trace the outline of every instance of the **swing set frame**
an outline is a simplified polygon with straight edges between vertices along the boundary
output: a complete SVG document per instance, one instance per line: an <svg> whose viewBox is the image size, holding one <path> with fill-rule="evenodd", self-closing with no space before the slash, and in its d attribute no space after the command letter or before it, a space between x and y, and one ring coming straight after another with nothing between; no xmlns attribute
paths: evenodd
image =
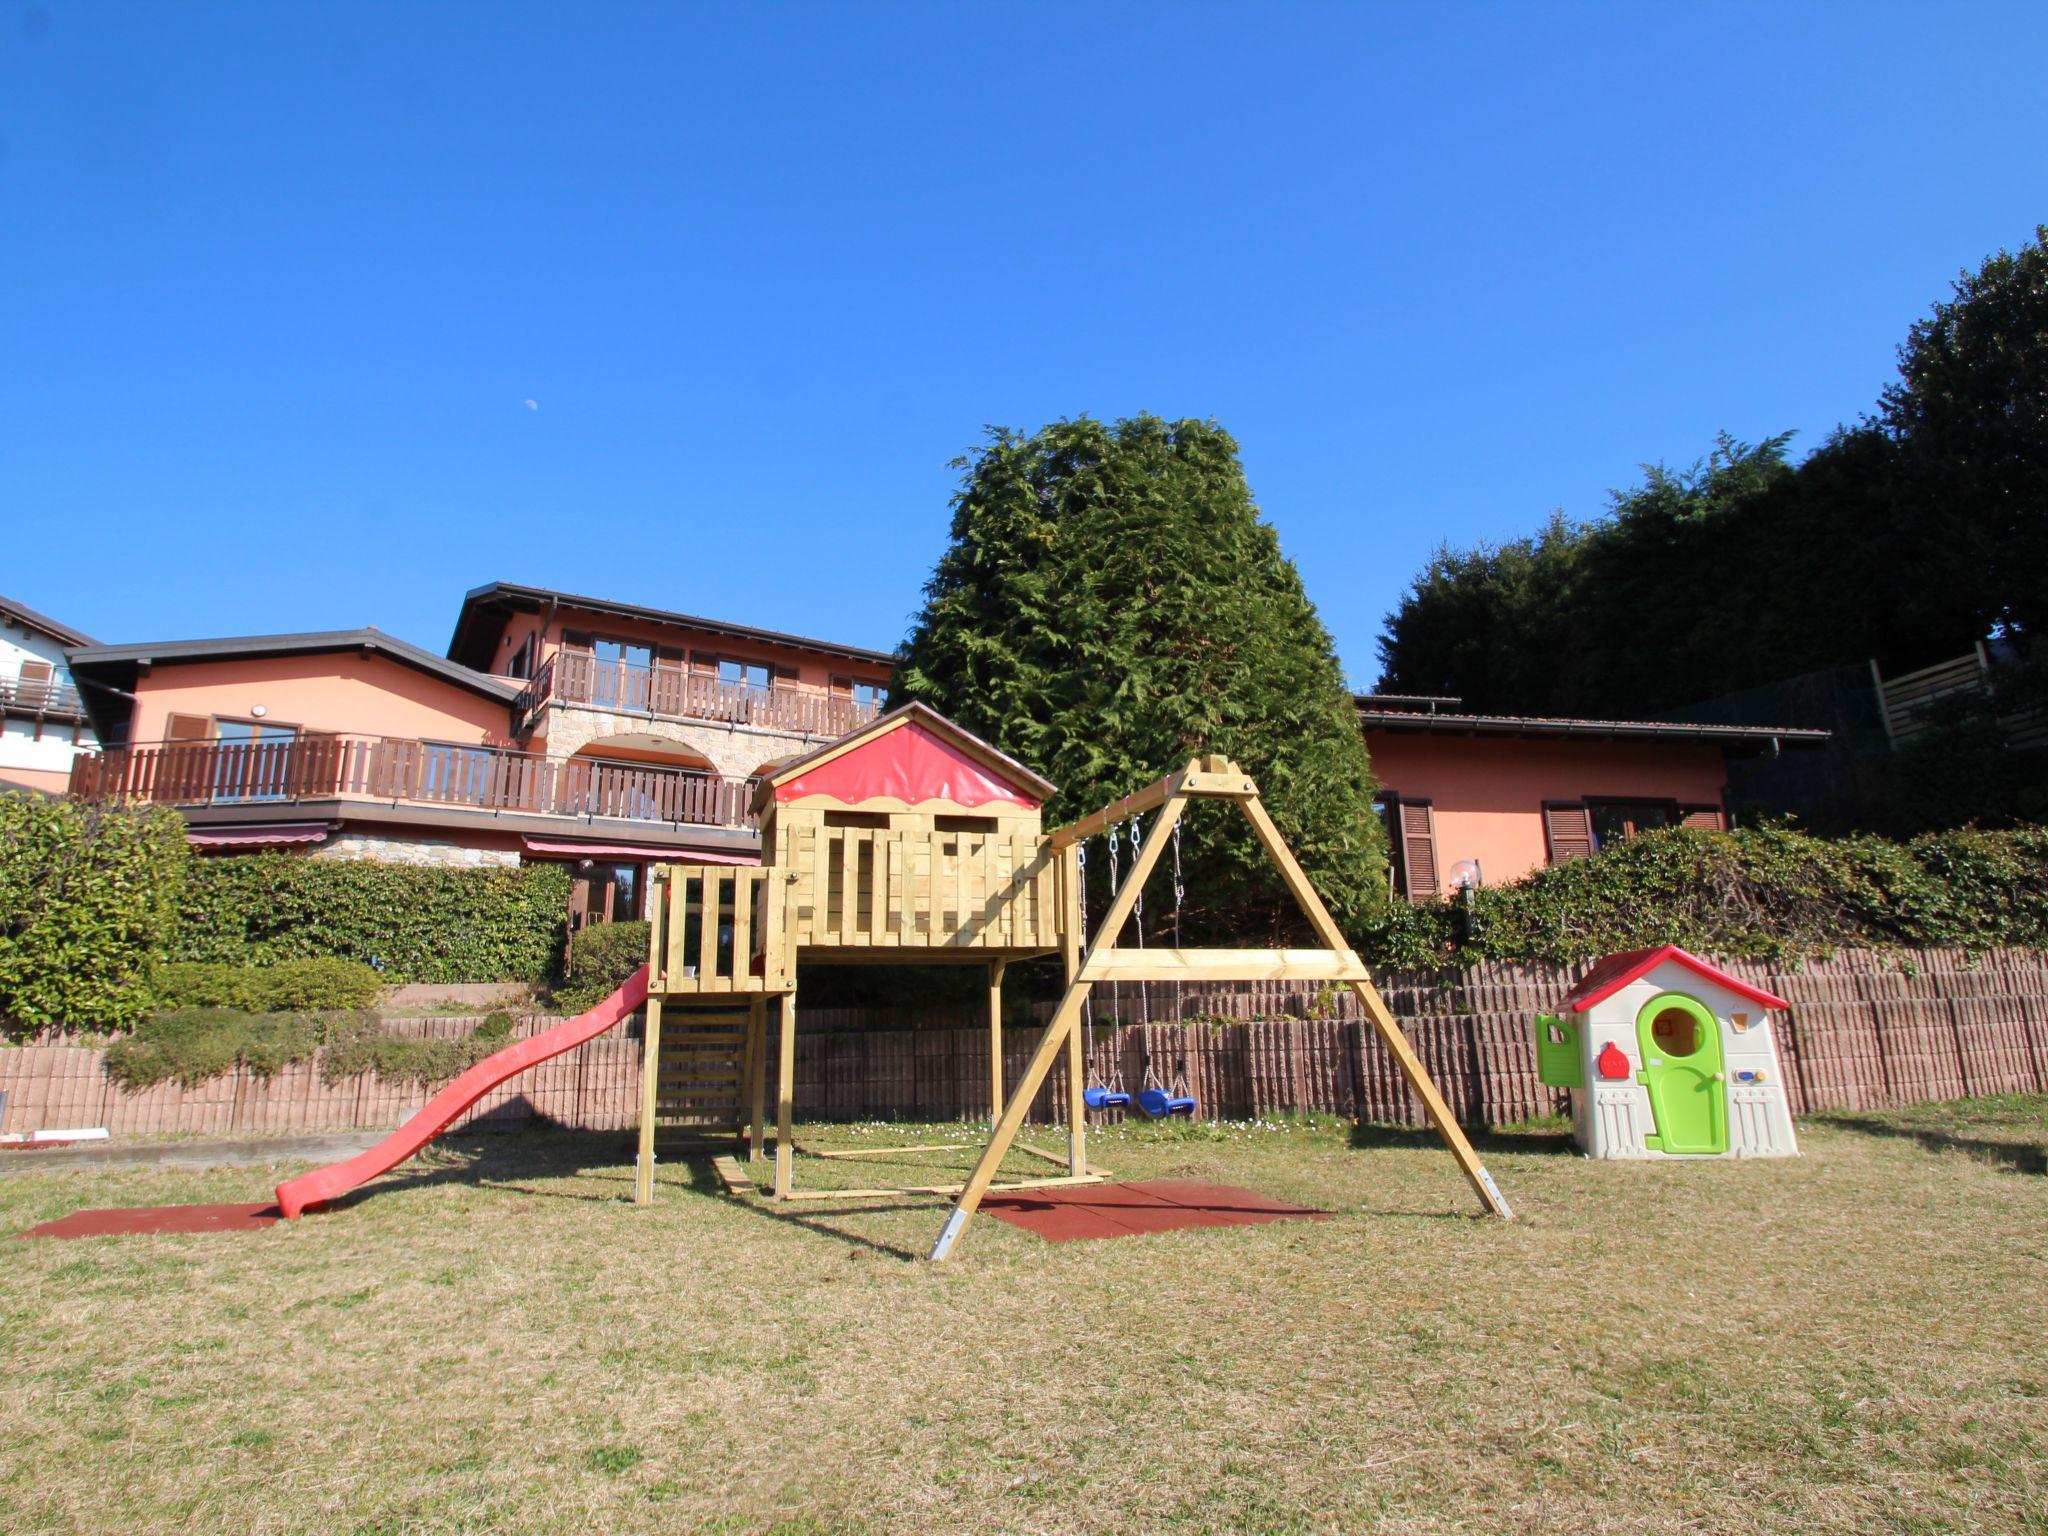
<svg viewBox="0 0 2048 1536"><path fill-rule="evenodd" d="M928 1257L933 1263L947 1260L996 1180L996 1171L1013 1146L1032 1102L1063 1052L1068 1068L1070 1140L1079 1149L1086 1119L1081 1097L1083 1009L1099 982L1264 980L1311 981L1349 987L1488 1212L1509 1221L1514 1214L1371 980L1370 970L1350 946L1266 811L1254 780L1226 757L1195 758L1181 771L1047 836L1048 845L1061 854L1069 893L1078 891L1073 850L1079 843L1129 818L1159 812L1083 957L1078 908L1070 895L1063 926L1067 989L1022 1077L1010 1089L993 1128ZM1188 804L1199 799L1233 802L1242 811L1323 946L1310 949L1120 948L1116 945Z"/></svg>

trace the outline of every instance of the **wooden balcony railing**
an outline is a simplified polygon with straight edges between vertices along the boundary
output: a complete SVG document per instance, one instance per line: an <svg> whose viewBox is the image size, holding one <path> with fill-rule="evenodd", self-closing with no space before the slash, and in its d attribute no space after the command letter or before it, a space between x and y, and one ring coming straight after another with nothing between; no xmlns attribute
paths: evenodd
<svg viewBox="0 0 2048 1536"><path fill-rule="evenodd" d="M879 708L847 697L784 684L760 686L731 682L676 666L649 666L600 659L587 653L564 650L546 661L515 703L515 712L522 728L549 702L626 712L745 725L829 739L847 734L874 719Z"/></svg>
<svg viewBox="0 0 2048 1536"><path fill-rule="evenodd" d="M0 679L0 711L9 714L35 715L77 720L85 719L81 697L75 686L49 681L17 678Z"/></svg>
<svg viewBox="0 0 2048 1536"><path fill-rule="evenodd" d="M180 805L259 803L341 798L461 807L526 814L731 827L750 826L750 783L691 770L587 759L552 760L538 754L383 737L310 735L251 742L158 742L78 756L73 761L69 792L82 799L125 798Z"/></svg>

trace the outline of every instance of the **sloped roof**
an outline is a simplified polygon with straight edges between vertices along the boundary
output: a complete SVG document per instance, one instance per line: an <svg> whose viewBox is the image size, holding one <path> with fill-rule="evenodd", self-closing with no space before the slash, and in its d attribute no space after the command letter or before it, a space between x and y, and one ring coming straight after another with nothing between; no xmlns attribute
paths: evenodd
<svg viewBox="0 0 2048 1536"><path fill-rule="evenodd" d="M1790 1008L1789 1002L1730 974L1678 946L1668 945L1622 952L1606 956L1581 978L1564 1000L1573 1013L1583 1013L1666 961L1675 961L1704 978L1768 1009Z"/></svg>
<svg viewBox="0 0 2048 1536"><path fill-rule="evenodd" d="M9 598L0 595L0 618L6 618L25 628L35 630L68 647L94 644L90 636Z"/></svg>
<svg viewBox="0 0 2048 1536"><path fill-rule="evenodd" d="M1803 727L1489 714L1437 708L1438 703L1457 704L1457 700L1414 699L1427 707L1383 707L1394 696L1354 695L1360 727L1369 733L1480 737L1565 738L1613 740L1659 740L1714 744L1735 750L1806 749L1822 747L1832 735L1828 730Z"/></svg>
<svg viewBox="0 0 2048 1536"><path fill-rule="evenodd" d="M381 655L496 701L510 704L526 685L522 681L489 676L370 627L352 630L169 641L114 645L86 645L71 652L73 672L114 665L144 666L165 663L341 652L345 651Z"/></svg>
<svg viewBox="0 0 2048 1536"><path fill-rule="evenodd" d="M1042 803L1056 792L1056 786L923 703L913 702L890 711L849 734L800 756L788 759L762 779L753 803L758 810L778 788L907 725L919 727L966 755L1004 781Z"/></svg>
<svg viewBox="0 0 2048 1536"><path fill-rule="evenodd" d="M895 664L891 653L658 608L496 580L465 593L448 651L451 658L467 654L475 661L493 642L479 617L488 610L533 611L552 605L611 616L666 624L884 666Z"/></svg>

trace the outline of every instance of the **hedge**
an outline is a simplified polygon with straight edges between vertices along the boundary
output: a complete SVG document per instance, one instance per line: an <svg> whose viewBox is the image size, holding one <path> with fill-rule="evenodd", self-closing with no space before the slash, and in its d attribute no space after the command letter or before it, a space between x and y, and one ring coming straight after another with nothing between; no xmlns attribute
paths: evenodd
<svg viewBox="0 0 2048 1536"><path fill-rule="evenodd" d="M1388 906L1357 945L1381 966L1454 967L1486 959L1570 964L1624 949L1672 942L1714 956L1780 962L1825 955L1839 948L2006 947L2048 948L2048 828L2029 826L2004 831L1962 830L1926 834L1903 843L1868 835L1829 840L1778 827L1717 833L1679 827L1646 833L1593 857L1547 868L1520 881L1422 907Z"/></svg>
<svg viewBox="0 0 2048 1536"><path fill-rule="evenodd" d="M629 921L583 927L571 939L569 967L570 978L554 988L555 1006L564 1014L582 1013L611 994L647 961L652 930L646 921Z"/></svg>
<svg viewBox="0 0 2048 1536"><path fill-rule="evenodd" d="M147 978L154 960L171 938L190 861L181 817L168 807L130 807L0 792L0 1028L25 1032L80 1022L126 1028L153 1006Z"/></svg>
<svg viewBox="0 0 2048 1536"><path fill-rule="evenodd" d="M181 925L167 959L269 967L288 960L335 957L371 964L390 982L464 983L497 981L546 982L556 973L563 939L571 876L565 865L544 863L504 869L443 869L364 861L336 861L270 853L195 860L180 908Z"/></svg>
<svg viewBox="0 0 2048 1536"><path fill-rule="evenodd" d="M362 1010L375 1002L386 981L370 966L351 960L326 957L289 961L265 968L187 961L170 962L157 968L154 988L159 1004L166 1007L218 1007L254 1012Z"/></svg>
<svg viewBox="0 0 2048 1536"><path fill-rule="evenodd" d="M233 1007L195 1006L175 1009L151 1018L109 1047L105 1060L108 1074L130 1092L170 1080L192 1087L242 1067L261 1079L318 1054L322 1080L330 1085L369 1071L385 1081L429 1085L448 1080L508 1043L515 1023L509 1012L493 1012L466 1034L452 1039L395 1035L372 1012L247 1011Z"/></svg>

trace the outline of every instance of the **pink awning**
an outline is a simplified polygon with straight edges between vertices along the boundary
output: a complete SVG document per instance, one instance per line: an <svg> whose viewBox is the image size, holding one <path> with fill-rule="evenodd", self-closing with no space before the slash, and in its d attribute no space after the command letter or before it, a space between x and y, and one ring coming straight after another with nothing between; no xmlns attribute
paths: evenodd
<svg viewBox="0 0 2048 1536"><path fill-rule="evenodd" d="M668 861L755 866L761 863L759 856L711 852L684 846L659 846L582 842L527 836L521 839L527 853L543 857L625 859L647 861Z"/></svg>
<svg viewBox="0 0 2048 1536"><path fill-rule="evenodd" d="M327 823L285 823L265 825L192 827L187 830L188 844L201 847L258 847L292 845L319 842L329 835Z"/></svg>

